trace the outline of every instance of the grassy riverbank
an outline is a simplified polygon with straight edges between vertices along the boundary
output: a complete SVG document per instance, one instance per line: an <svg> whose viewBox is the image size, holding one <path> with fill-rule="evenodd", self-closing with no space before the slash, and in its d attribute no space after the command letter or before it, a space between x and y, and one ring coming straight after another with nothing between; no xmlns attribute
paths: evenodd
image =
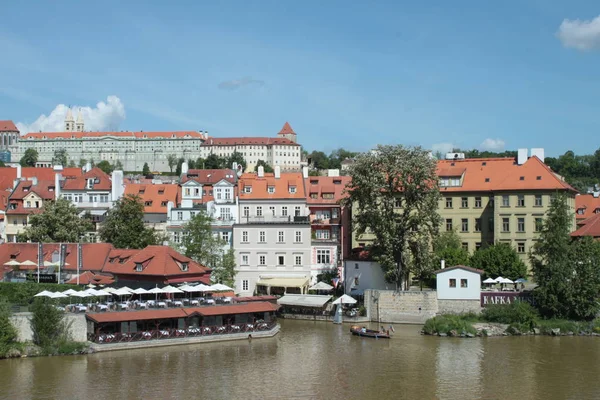
<svg viewBox="0 0 600 400"><path fill-rule="evenodd" d="M448 314L434 317L426 321L422 332L428 335L469 337L482 336L517 335L527 335L531 334L542 335L589 335L600 336L600 318L589 321L575 321L556 319L542 319L532 306L524 302L515 302L509 305L494 305L487 307L480 315L472 313L456 315Z"/></svg>

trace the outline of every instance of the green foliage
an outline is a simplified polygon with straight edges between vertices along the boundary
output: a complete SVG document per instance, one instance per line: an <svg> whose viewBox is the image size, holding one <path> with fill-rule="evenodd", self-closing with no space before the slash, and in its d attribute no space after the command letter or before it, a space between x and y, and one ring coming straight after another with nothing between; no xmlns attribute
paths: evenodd
<svg viewBox="0 0 600 400"><path fill-rule="evenodd" d="M70 160L68 166L70 168L76 168L77 166L74 160Z"/></svg>
<svg viewBox="0 0 600 400"><path fill-rule="evenodd" d="M167 154L167 159L168 165L170 169L170 172L173 173L173 168L176 167L178 160L177 156L174 154L169 154L168 156Z"/></svg>
<svg viewBox="0 0 600 400"><path fill-rule="evenodd" d="M196 161L192 159L188 159L188 169L196 169Z"/></svg>
<svg viewBox="0 0 600 400"><path fill-rule="evenodd" d="M487 277L495 278L499 276L513 280L527 276L527 267L511 245L507 243L496 243L496 244L483 248L475 252L471 257L470 266L484 270Z"/></svg>
<svg viewBox="0 0 600 400"><path fill-rule="evenodd" d="M442 233L433 240L433 252L432 263L433 261L432 269L435 270L440 268L441 264L441 260L445 260L445 265L449 267L459 265L469 265L469 254L462 246L461 239L455 231L448 231Z"/></svg>
<svg viewBox="0 0 600 400"><path fill-rule="evenodd" d="M485 151L481 151L476 149L468 150L463 150L458 148L454 148L451 152L457 152L464 153L466 158L494 158L513 157L517 157L517 151L505 151L501 152ZM440 155L443 156L439 159L443 159L444 155Z"/></svg>
<svg viewBox="0 0 600 400"><path fill-rule="evenodd" d="M142 175L147 176L151 174L151 172L147 162L145 162L143 166L142 173Z"/></svg>
<svg viewBox="0 0 600 400"><path fill-rule="evenodd" d="M221 169L226 167L226 163L225 159L220 157L215 154L211 153L204 161L203 165L204 165L203 169Z"/></svg>
<svg viewBox="0 0 600 400"><path fill-rule="evenodd" d="M481 317L484 321L507 324L517 324L529 327L527 330L531 329L536 326L536 322L539 318L539 315L536 309L527 302L521 301L515 301L509 304L495 305L487 305L482 312Z"/></svg>
<svg viewBox="0 0 600 400"><path fill-rule="evenodd" d="M179 158L177 161L176 169L175 174L177 176L181 176L182 170L182 166L185 161L185 159L183 158Z"/></svg>
<svg viewBox="0 0 600 400"><path fill-rule="evenodd" d="M113 166L113 171L115 170L119 171L123 171L123 165L121 161L119 160L117 160Z"/></svg>
<svg viewBox="0 0 600 400"><path fill-rule="evenodd" d="M233 168L233 164L234 162L242 166L242 171L245 171L247 165L246 161L244 157L240 152L234 151L230 156L226 158L224 164L223 168L229 168L229 169Z"/></svg>
<svg viewBox="0 0 600 400"><path fill-rule="evenodd" d="M273 173L274 171L274 169L268 164L264 160L260 159L262 160L258 160L257 164L255 166L254 171L257 172L259 166L263 166L265 174L266 173Z"/></svg>
<svg viewBox="0 0 600 400"><path fill-rule="evenodd" d="M82 159L79 160L78 166L81 168L82 168L87 164L87 160L82 158Z"/></svg>
<svg viewBox="0 0 600 400"><path fill-rule="evenodd" d="M183 236L179 250L186 256L205 266L212 268L218 267L221 261L223 248L225 244L222 240L214 236L211 229L211 224L212 220L203 210L197 214L186 223L183 229Z"/></svg>
<svg viewBox="0 0 600 400"><path fill-rule="evenodd" d="M554 329L560 329L560 333L565 334L569 332L577 333L582 332L589 332L593 331L593 324L588 323L579 321L566 320L562 319L548 319L546 320L541 320L537 321L536 326L540 330L540 334L551 335Z"/></svg>
<svg viewBox="0 0 600 400"><path fill-rule="evenodd" d="M107 174L109 175L111 174L113 170L113 167L108 160L104 160L100 162L95 166L97 167Z"/></svg>
<svg viewBox="0 0 600 400"><path fill-rule="evenodd" d="M431 244L431 240L437 235L440 222L437 207L440 194L437 185L436 162L428 156L428 152L419 147L414 148L398 146L378 146L375 151L359 155L349 169L352 180L347 188L348 196L343 202L344 206L352 207L354 229L359 236L368 232L374 236L374 244L371 250L375 260L381 265L389 282L395 282L399 288L407 278L410 271L421 277L428 272L423 269L431 268L431 262L427 261L424 249Z"/></svg>
<svg viewBox="0 0 600 400"><path fill-rule="evenodd" d="M58 309L52 304L43 299L36 299L30 309L32 313L30 323L33 336L33 343L41 347L46 354L52 354L57 352L59 345L69 340L69 327L64 320L64 313Z"/></svg>
<svg viewBox="0 0 600 400"><path fill-rule="evenodd" d="M213 270L211 274L211 279L215 282L224 284L228 286L233 287L235 281L236 269L236 263L235 252L233 248L231 248L221 257L220 261L213 266Z"/></svg>
<svg viewBox="0 0 600 400"><path fill-rule="evenodd" d="M67 150L63 148L54 151L54 154L52 160L52 164L55 165L60 165L64 167L66 167L68 163L68 157Z"/></svg>
<svg viewBox="0 0 600 400"><path fill-rule="evenodd" d="M38 151L32 148L27 148L23 156L20 160L20 165L24 167L35 167L36 164L39 156Z"/></svg>
<svg viewBox="0 0 600 400"><path fill-rule="evenodd" d="M139 196L133 195L127 195L118 200L114 207L110 209L105 220L99 230L100 237L104 242L111 243L117 248L130 249L138 249L145 248L146 246L159 244L161 239L155 230L145 226L143 221L144 211L144 206Z"/></svg>
<svg viewBox="0 0 600 400"><path fill-rule="evenodd" d="M58 200L45 202L43 212L38 214L34 214L29 217L29 224L22 233L18 234L18 241L23 242L41 242L45 243L68 242L78 242L88 232L93 231L93 225L89 220L78 216L79 213L76 207L69 201L60 197Z"/></svg>
<svg viewBox="0 0 600 400"><path fill-rule="evenodd" d="M45 290L50 291L64 291L68 289L72 289L76 290L79 288L75 285L56 284L46 283L24 282L25 283L5 282L0 282L0 298L6 299L11 304L23 306L29 305L34 297L33 296L38 293Z"/></svg>
<svg viewBox="0 0 600 400"><path fill-rule="evenodd" d="M4 357L4 355L18 343L18 334L16 329L10 320L10 309L9 304L5 298L0 297L0 357Z"/></svg>
<svg viewBox="0 0 600 400"><path fill-rule="evenodd" d="M461 315L445 314L428 319L425 323L423 330L426 334L433 335L441 333L449 334L452 330L459 334L466 333L470 333L474 335L478 332L476 330L471 323L476 322L476 318L471 314Z"/></svg>

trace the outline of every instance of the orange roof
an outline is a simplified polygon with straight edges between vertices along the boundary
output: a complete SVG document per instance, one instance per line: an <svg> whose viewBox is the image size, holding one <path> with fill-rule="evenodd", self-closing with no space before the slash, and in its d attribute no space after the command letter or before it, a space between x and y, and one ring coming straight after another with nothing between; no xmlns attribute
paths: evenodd
<svg viewBox="0 0 600 400"><path fill-rule="evenodd" d="M82 270L101 271L113 246L107 243L84 243L82 246ZM12 259L21 262L28 260L38 263L38 245L35 243L6 243L0 245L0 264L3 265ZM71 243L67 245L66 264L65 269L77 270L77 243ZM59 253L59 244L55 243L45 243L42 247L44 261L52 262L53 254ZM31 267L31 269L37 269L37 267Z"/></svg>
<svg viewBox="0 0 600 400"><path fill-rule="evenodd" d="M291 134L296 135L296 134L288 122L285 122L284 126L282 128L278 134L280 135L287 134Z"/></svg>
<svg viewBox="0 0 600 400"><path fill-rule="evenodd" d="M88 179L94 179L94 184L92 190L111 190L112 186L110 176L103 171L99 167L94 167L89 171L81 176L74 178L66 179L62 187L63 190L87 190L87 185Z"/></svg>
<svg viewBox="0 0 600 400"><path fill-rule="evenodd" d="M167 205L170 200L174 205L178 205L179 193L179 186L176 184L154 184L150 185L142 184L126 184L125 189L125 195L134 195L139 196L144 204L144 213L152 213L167 214Z"/></svg>
<svg viewBox="0 0 600 400"><path fill-rule="evenodd" d="M76 276L70 280L64 283L69 284L75 284L86 285L90 284L109 285L114 283L114 278L110 276L105 275L95 274L90 271L86 271L83 273L79 274L79 280Z"/></svg>
<svg viewBox="0 0 600 400"><path fill-rule="evenodd" d="M575 197L576 220L585 220L592 217L596 214L595 210L600 208L600 197L596 197L592 194L582 194ZM578 210L583 209L583 214L579 214Z"/></svg>
<svg viewBox="0 0 600 400"><path fill-rule="evenodd" d="M284 145L301 146L286 138L278 137L274 138L268 137L231 137L229 138L210 138L206 140L203 144L203 146L221 146L244 145Z"/></svg>
<svg viewBox="0 0 600 400"><path fill-rule="evenodd" d="M581 227L570 235L574 237L591 236L595 238L600 238L600 214L596 214L579 224Z"/></svg>
<svg viewBox="0 0 600 400"><path fill-rule="evenodd" d="M307 204L312 205L325 204L329 205L334 204L338 204L346 195L344 192L346 186L352 179L348 176L335 177L315 176L313 177L309 177L304 179L306 187L307 197ZM323 198L323 194L333 194L333 198Z"/></svg>
<svg viewBox="0 0 600 400"><path fill-rule="evenodd" d="M559 176L551 171L541 160L534 156L529 158L523 165L517 165L515 158L490 158L455 160L438 160L437 171L439 178L462 176L462 185L453 187L440 187L441 193L448 192L522 190L565 190L576 191Z"/></svg>
<svg viewBox="0 0 600 400"><path fill-rule="evenodd" d="M305 199L305 193L302 173L290 172L282 172L277 180L272 173L265 173L263 178L259 178L256 173L246 173L241 176L238 183L239 200L274 199ZM275 191L269 194L268 188L273 187ZM251 193L246 192L246 187L251 187ZM295 187L295 193L290 192L290 187Z"/></svg>
<svg viewBox="0 0 600 400"><path fill-rule="evenodd" d="M19 131L15 124L10 120L0 120L0 132L19 132Z"/></svg>
<svg viewBox="0 0 600 400"><path fill-rule="evenodd" d="M211 185L220 181L224 179L231 183L235 184L236 180L236 174L233 170L229 169L209 169L205 170L199 169L190 169L182 178L180 183L184 183L190 180L193 180L203 185Z"/></svg>
<svg viewBox="0 0 600 400"><path fill-rule="evenodd" d="M279 306L270 302L264 301L262 302L259 301L243 304L222 305L217 307L213 306L188 308L184 309L187 315L199 314L203 316L230 315L233 314L239 314L252 313L276 311L279 307Z"/></svg>
<svg viewBox="0 0 600 400"><path fill-rule="evenodd" d="M30 180L23 180L18 182L17 186L10 195L8 199L8 206L5 214L14 214L18 215L25 214L32 214L41 212L43 208L25 208L23 202L24 198L32 193L34 193L44 201L55 200L55 185L54 181L39 181L36 183Z"/></svg>
<svg viewBox="0 0 600 400"><path fill-rule="evenodd" d="M56 139L60 138L67 139L73 139L91 138L106 137L110 136L115 137L133 138L142 139L153 139L157 138L168 139L175 138L179 139L184 138L193 138L200 139L204 138L204 134L194 131L161 132L130 132L127 131L123 132L50 132L28 133L20 139Z"/></svg>

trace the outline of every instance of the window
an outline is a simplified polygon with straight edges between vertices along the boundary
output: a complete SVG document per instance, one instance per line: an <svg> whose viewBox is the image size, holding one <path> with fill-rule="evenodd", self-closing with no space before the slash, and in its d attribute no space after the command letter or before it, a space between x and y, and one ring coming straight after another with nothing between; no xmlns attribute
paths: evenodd
<svg viewBox="0 0 600 400"><path fill-rule="evenodd" d="M181 263L181 269L183 272L187 272L189 268L187 262L183 262L185 263Z"/></svg>
<svg viewBox="0 0 600 400"><path fill-rule="evenodd" d="M358 286L359 284L359 277L357 276L355 277L354 278L354 286Z"/></svg>
<svg viewBox="0 0 600 400"><path fill-rule="evenodd" d="M284 243L285 236L284 235L284 231L278 231L278 243Z"/></svg>
<svg viewBox="0 0 600 400"><path fill-rule="evenodd" d="M246 254L242 254L241 257L241 265L249 265L249 256Z"/></svg>
<svg viewBox="0 0 600 400"><path fill-rule="evenodd" d="M518 242L517 245L517 252L520 253L525 253L525 243L523 242Z"/></svg>
<svg viewBox="0 0 600 400"><path fill-rule="evenodd" d="M224 207L220 209L220 215L221 219L226 221L231 220L231 209L227 207Z"/></svg>
<svg viewBox="0 0 600 400"><path fill-rule="evenodd" d="M517 206L520 207L525 207L525 199L524 195L518 195L517 200Z"/></svg>
<svg viewBox="0 0 600 400"><path fill-rule="evenodd" d="M401 208L402 204L402 202L400 198L396 198L395 201L395 207L397 208Z"/></svg>
<svg viewBox="0 0 600 400"><path fill-rule="evenodd" d="M180 232L174 232L173 235L173 241L176 243L180 243L181 241L181 236Z"/></svg>
<svg viewBox="0 0 600 400"><path fill-rule="evenodd" d="M469 249L468 242L463 242L462 245L462 249L466 251L470 250Z"/></svg>
<svg viewBox="0 0 600 400"><path fill-rule="evenodd" d="M190 213L190 219L192 219L196 216L196 212L192 211Z"/></svg>
<svg viewBox="0 0 600 400"><path fill-rule="evenodd" d="M266 265L266 256L264 255L260 255L259 258L259 265Z"/></svg>
<svg viewBox="0 0 600 400"><path fill-rule="evenodd" d="M525 232L525 218L521 217L519 219L518 217L517 230L519 232Z"/></svg>
<svg viewBox="0 0 600 400"><path fill-rule="evenodd" d="M248 231L242 231L242 243L248 243Z"/></svg>
<svg viewBox="0 0 600 400"><path fill-rule="evenodd" d="M544 205L543 204L542 195L535 195L535 205L536 207L540 207Z"/></svg>
<svg viewBox="0 0 600 400"><path fill-rule="evenodd" d="M244 206L243 209L243 215L244 217L248 217L250 212L250 210L249 206Z"/></svg>
<svg viewBox="0 0 600 400"><path fill-rule="evenodd" d="M509 218L505 218L507 217L503 218L502 219L502 231L505 232L510 232L510 227Z"/></svg>
<svg viewBox="0 0 600 400"><path fill-rule="evenodd" d="M222 240L227 241L225 242L229 242L230 238L230 233L228 232L222 232L221 235Z"/></svg>
<svg viewBox="0 0 600 400"><path fill-rule="evenodd" d="M242 280L242 291L248 291L249 289L249 281L247 280Z"/></svg>
<svg viewBox="0 0 600 400"><path fill-rule="evenodd" d="M256 209L256 216L257 216L261 217L262 215L262 206L257 206Z"/></svg>
<svg viewBox="0 0 600 400"><path fill-rule="evenodd" d="M475 245L475 250L477 251L481 249L481 242L476 242Z"/></svg>
<svg viewBox="0 0 600 400"><path fill-rule="evenodd" d="M260 231L259 234L259 243L266 243L266 232L264 231Z"/></svg>
<svg viewBox="0 0 600 400"><path fill-rule="evenodd" d="M269 194L273 194L275 191L275 187L273 186L268 186L268 192Z"/></svg>
<svg viewBox="0 0 600 400"><path fill-rule="evenodd" d="M449 287L452 288L456 288L456 280L455 278L451 278L450 280L449 278Z"/></svg>
<svg viewBox="0 0 600 400"><path fill-rule="evenodd" d="M31 201L26 201L26 208L31 208Z"/></svg>
<svg viewBox="0 0 600 400"><path fill-rule="evenodd" d="M468 208L468 198L466 197L462 197L461 200L461 207L464 208Z"/></svg>
<svg viewBox="0 0 600 400"><path fill-rule="evenodd" d="M289 193L291 194L295 194L296 192L296 186L290 186L289 189Z"/></svg>
<svg viewBox="0 0 600 400"><path fill-rule="evenodd" d="M143 267L142 263L136 263L135 266L135 271L138 272L142 272L143 268Z"/></svg>
<svg viewBox="0 0 600 400"><path fill-rule="evenodd" d="M288 216L288 207L286 206L282 206L282 216Z"/></svg>
<svg viewBox="0 0 600 400"><path fill-rule="evenodd" d="M453 227L452 226L452 219L446 219L446 231L452 231Z"/></svg>
<svg viewBox="0 0 600 400"><path fill-rule="evenodd" d="M302 265L302 255L295 255L295 265L297 266Z"/></svg>
<svg viewBox="0 0 600 400"><path fill-rule="evenodd" d="M482 206L482 198L480 197L475 197L475 208L481 208Z"/></svg>
<svg viewBox="0 0 600 400"><path fill-rule="evenodd" d="M448 208L452 208L452 198L446 198L445 201L445 207Z"/></svg>
<svg viewBox="0 0 600 400"><path fill-rule="evenodd" d="M355 263L355 269L359 269L359 264L357 263Z"/></svg>
<svg viewBox="0 0 600 400"><path fill-rule="evenodd" d="M330 231L328 230L317 230L316 233L316 238L318 239L322 239L326 240L330 238Z"/></svg>
<svg viewBox="0 0 600 400"><path fill-rule="evenodd" d="M216 198L217 200L221 200L222 197L221 190L222 189L218 188L214 191L216 191Z"/></svg>
<svg viewBox="0 0 600 400"><path fill-rule="evenodd" d="M505 207L509 207L510 205L510 199L508 195L503 195L502 198L502 206Z"/></svg>
<svg viewBox="0 0 600 400"><path fill-rule="evenodd" d="M294 215L296 216L300 216L301 214L301 207L299 206L295 206Z"/></svg>
<svg viewBox="0 0 600 400"><path fill-rule="evenodd" d="M331 258L330 250L328 249L317 249L317 263L320 264L330 264Z"/></svg>
<svg viewBox="0 0 600 400"><path fill-rule="evenodd" d="M543 219L539 217L536 217L535 220L535 230L536 232L540 232L543 228Z"/></svg>
<svg viewBox="0 0 600 400"><path fill-rule="evenodd" d="M467 288L468 286L468 280L466 279L462 279L460 280L461 284L461 288Z"/></svg>
<svg viewBox="0 0 600 400"><path fill-rule="evenodd" d="M283 255L278 255L278 265L285 265L285 256Z"/></svg>
<svg viewBox="0 0 600 400"><path fill-rule="evenodd" d="M177 213L177 220L183 220L183 212L179 211Z"/></svg>
<svg viewBox="0 0 600 400"><path fill-rule="evenodd" d="M302 243L302 232L300 231L296 231L295 234L295 243Z"/></svg>
<svg viewBox="0 0 600 400"><path fill-rule="evenodd" d="M245 186L244 189L244 193L252 193L252 187L250 186Z"/></svg>
<svg viewBox="0 0 600 400"><path fill-rule="evenodd" d="M475 232L481 232L481 218L475 218Z"/></svg>
<svg viewBox="0 0 600 400"><path fill-rule="evenodd" d="M461 224L461 228L462 232L468 232L468 219L462 219Z"/></svg>

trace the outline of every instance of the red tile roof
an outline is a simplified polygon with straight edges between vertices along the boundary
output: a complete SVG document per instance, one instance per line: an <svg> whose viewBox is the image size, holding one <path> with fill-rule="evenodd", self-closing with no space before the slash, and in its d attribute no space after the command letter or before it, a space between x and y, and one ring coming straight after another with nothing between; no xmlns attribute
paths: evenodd
<svg viewBox="0 0 600 400"><path fill-rule="evenodd" d="M234 298L235 301L240 302L247 302L268 301L276 301L278 298L276 296L270 295L264 295L260 296L254 296L238 297Z"/></svg>
<svg viewBox="0 0 600 400"><path fill-rule="evenodd" d="M592 217L596 214L596 209L600 209L600 197L594 197L593 194L582 194L575 197L575 208L576 212L575 216L578 221L585 220ZM578 210L583 209L583 214L579 214Z"/></svg>
<svg viewBox="0 0 600 400"><path fill-rule="evenodd" d="M345 190L346 186L351 180L349 176L335 177L316 176L312 177L304 178L307 195L307 203L309 206L322 204L327 205L338 204L342 199L346 197ZM333 194L333 198L329 199L327 198L323 198L323 194ZM315 196L316 194L316 198L312 198Z"/></svg>
<svg viewBox="0 0 600 400"><path fill-rule="evenodd" d="M65 180L62 186L62 190L87 190L87 185L88 179L95 179L93 189L88 190L103 190L104 191L111 190L112 186L111 180L110 176L103 171L99 167L94 167L89 171L81 176Z"/></svg>
<svg viewBox="0 0 600 400"><path fill-rule="evenodd" d="M28 133L22 136L22 139L55 139L59 138L68 139L94 138L110 136L115 137L133 138L142 139L153 139L157 138L168 139L175 138L179 139L186 138L192 138L201 139L205 137L203 134L195 131L179 131L175 132L50 132Z"/></svg>
<svg viewBox="0 0 600 400"><path fill-rule="evenodd" d="M280 135L287 134L291 134L296 135L296 134L288 122L285 122L284 126L282 128L278 134Z"/></svg>
<svg viewBox="0 0 600 400"><path fill-rule="evenodd" d="M134 195L139 196L144 204L144 213L167 214L167 205L170 200L174 205L178 205L179 195L179 185L175 184L155 184L151 185L139 184L130 184L125 185L125 195Z"/></svg>
<svg viewBox="0 0 600 400"><path fill-rule="evenodd" d="M486 272L485 271L471 267L462 265L459 265L455 266L449 267L432 272L435 274L438 274L444 272L446 272L457 269L460 269L468 271L482 275Z"/></svg>
<svg viewBox="0 0 600 400"><path fill-rule="evenodd" d="M282 172L277 180L272 173L265 173L263 178L259 178L256 173L246 173L241 176L238 182L238 190L240 200L271 199L305 199L304 183L302 173L288 172ZM251 193L245 193L245 188L251 186ZM274 193L268 193L268 187L274 187ZM290 187L296 186L295 193L290 193Z"/></svg>
<svg viewBox="0 0 600 400"><path fill-rule="evenodd" d="M15 124L10 120L0 120L0 132L19 132L19 131Z"/></svg>
<svg viewBox="0 0 600 400"><path fill-rule="evenodd" d="M219 306L197 307L184 309L187 315L199 314L203 316L229 315L234 314L256 313L261 312L269 312L276 311L279 307L278 305L268 302L250 302L252 303L225 305Z"/></svg>
<svg viewBox="0 0 600 400"><path fill-rule="evenodd" d="M456 160L438 160L437 172L439 177L457 177L463 175L461 186L440 188L440 192L489 191L518 190L563 190L576 191L569 184L556 174L535 156L530 158L522 165L517 165L515 158L491 158Z"/></svg>
<svg viewBox="0 0 600 400"><path fill-rule="evenodd" d="M84 243L82 246L82 271L101 271L105 263L112 248L112 245L107 243ZM6 243L0 245L0 264L3 265L12 259L21 262L28 260L38 263L38 247L36 243ZM67 252L65 262L69 265L65 265L65 269L70 270L77 270L77 244L71 243L67 245ZM59 253L59 244L55 243L45 243L42 247L44 261L52 262L53 254ZM37 270L37 266L29 268Z"/></svg>
<svg viewBox="0 0 600 400"><path fill-rule="evenodd" d="M181 182L182 184L190 180L193 180L203 185L211 185L220 181L224 179L231 183L235 184L236 180L236 174L233 170L229 169L209 169L205 170L199 169L190 169L187 174L182 177Z"/></svg>
<svg viewBox="0 0 600 400"><path fill-rule="evenodd" d="M23 180L18 182L18 184L9 197L8 202L9 204L6 211L6 214L13 214L17 215L38 213L42 211L42 207L36 208L25 208L24 199L25 198L33 193L40 197L42 199L42 203L46 201L50 201L55 199L55 185L54 181L39 181L35 183L30 180Z"/></svg>
<svg viewBox="0 0 600 400"><path fill-rule="evenodd" d="M79 283L77 277L75 277L64 283L69 284L75 284L86 285L90 284L99 285L109 285L115 282L114 278L110 276L105 275L95 274L90 271L86 271L79 275Z"/></svg>
<svg viewBox="0 0 600 400"><path fill-rule="evenodd" d="M228 138L210 138L206 140L203 144L203 146L223 146L246 145L280 145L301 146L286 138L280 137L273 138L269 137L230 137Z"/></svg>
<svg viewBox="0 0 600 400"><path fill-rule="evenodd" d="M600 238L600 214L595 214L595 215L587 219L579 224L580 228L570 234L572 237L576 237L591 236L595 238Z"/></svg>

